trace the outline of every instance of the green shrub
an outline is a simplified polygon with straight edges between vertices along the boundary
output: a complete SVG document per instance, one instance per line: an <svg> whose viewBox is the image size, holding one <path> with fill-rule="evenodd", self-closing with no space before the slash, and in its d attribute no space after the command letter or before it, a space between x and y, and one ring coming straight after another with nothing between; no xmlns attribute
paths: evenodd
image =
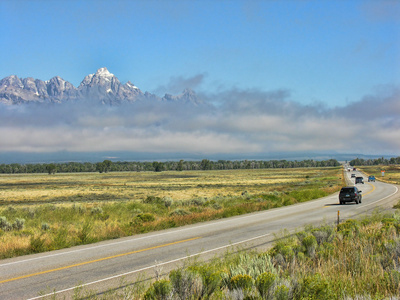
<svg viewBox="0 0 400 300"><path fill-rule="evenodd" d="M36 209L34 208L28 207L30 208L25 208L27 217L30 217L28 218L33 219L35 217L36 213Z"/></svg>
<svg viewBox="0 0 400 300"><path fill-rule="evenodd" d="M18 211L12 206L8 206L7 208L7 212L10 214L14 214Z"/></svg>
<svg viewBox="0 0 400 300"><path fill-rule="evenodd" d="M301 244L303 240L308 234L308 233L304 231L299 231L301 232L297 232L296 235L296 236L300 242Z"/></svg>
<svg viewBox="0 0 400 300"><path fill-rule="evenodd" d="M322 299L337 299L337 298L328 281L322 278L320 274L316 274L312 276L308 276L304 277L300 285L302 299L313 299L317 300Z"/></svg>
<svg viewBox="0 0 400 300"><path fill-rule="evenodd" d="M253 286L253 279L250 275L244 274L240 274L231 278L231 282L230 283L231 289L241 289L246 291L250 290Z"/></svg>
<svg viewBox="0 0 400 300"><path fill-rule="evenodd" d="M169 208L173 203L173 199L170 197L166 196L161 200L163 200L165 207Z"/></svg>
<svg viewBox="0 0 400 300"><path fill-rule="evenodd" d="M170 299L173 289L171 282L167 280L163 279L153 283L150 287L146 292L144 296L144 300L165 300Z"/></svg>
<svg viewBox="0 0 400 300"><path fill-rule="evenodd" d="M22 230L24 227L25 223L25 219L21 219L17 218L13 224L12 227L17 230Z"/></svg>
<svg viewBox="0 0 400 300"><path fill-rule="evenodd" d="M263 299L267 299L271 297L277 277L276 275L270 272L266 272L261 274L256 278L255 285L258 291L262 297Z"/></svg>
<svg viewBox="0 0 400 300"><path fill-rule="evenodd" d="M196 199L192 199L190 202L191 205L198 206L203 206L205 204L206 200L203 198L194 198Z"/></svg>
<svg viewBox="0 0 400 300"><path fill-rule="evenodd" d="M285 300L289 299L289 294L290 290L287 286L283 285L278 285L280 286L277 286L274 292L275 299L278 300ZM322 297L321 299L323 299Z"/></svg>
<svg viewBox="0 0 400 300"><path fill-rule="evenodd" d="M337 231L340 232L358 232L359 230L359 222L355 221L357 220L350 219L349 220L345 220L347 221L343 223L337 225Z"/></svg>
<svg viewBox="0 0 400 300"><path fill-rule="evenodd" d="M386 225L388 224L393 225L398 222L395 220L397 219L391 218L383 218L381 221L382 224Z"/></svg>
<svg viewBox="0 0 400 300"><path fill-rule="evenodd" d="M50 229L50 225L49 224L44 222L44 223L41 224L41 229L44 231L46 231Z"/></svg>
<svg viewBox="0 0 400 300"><path fill-rule="evenodd" d="M295 254L291 246L289 245L287 245L282 248L280 253L282 254L285 259L285 260L289 260L295 256Z"/></svg>
<svg viewBox="0 0 400 300"><path fill-rule="evenodd" d="M106 213L102 213L102 214L97 215L97 219L101 219L100 220L104 221L108 219L109 219L110 215Z"/></svg>
<svg viewBox="0 0 400 300"><path fill-rule="evenodd" d="M222 209L222 208L221 204L217 203L214 203L211 205L213 209L218 210Z"/></svg>
<svg viewBox="0 0 400 300"><path fill-rule="evenodd" d="M91 209L91 213L92 215L101 214L103 213L103 209L100 207L94 207Z"/></svg>
<svg viewBox="0 0 400 300"><path fill-rule="evenodd" d="M330 259L334 254L335 250L335 246L330 242L326 242L322 244L318 252L319 257L323 258L324 259Z"/></svg>
<svg viewBox="0 0 400 300"><path fill-rule="evenodd" d="M205 265L195 265L197 266L190 267L189 270L198 274L200 274L202 282L201 298L202 297L209 297L218 290L221 284L222 279L220 271L215 269L215 266Z"/></svg>
<svg viewBox="0 0 400 300"><path fill-rule="evenodd" d="M314 256L317 244L318 244L316 239L314 235L308 235L303 239L302 244L307 252L309 256L313 257Z"/></svg>
<svg viewBox="0 0 400 300"><path fill-rule="evenodd" d="M0 218L0 229L2 229L4 231L11 231L13 228L13 226L8 222L6 217L2 216Z"/></svg>
<svg viewBox="0 0 400 300"><path fill-rule="evenodd" d="M320 245L328 240L329 236L329 233L325 231L316 230L312 232L312 233L315 238L318 245Z"/></svg>
<svg viewBox="0 0 400 300"><path fill-rule="evenodd" d="M155 218L153 214L149 213L142 213L140 214L139 214L135 217L136 219L141 221L142 222L150 222L155 220Z"/></svg>
<svg viewBox="0 0 400 300"><path fill-rule="evenodd" d="M163 202L163 201L160 197L152 196L147 196L147 198L143 200L143 203L150 204L162 204Z"/></svg>

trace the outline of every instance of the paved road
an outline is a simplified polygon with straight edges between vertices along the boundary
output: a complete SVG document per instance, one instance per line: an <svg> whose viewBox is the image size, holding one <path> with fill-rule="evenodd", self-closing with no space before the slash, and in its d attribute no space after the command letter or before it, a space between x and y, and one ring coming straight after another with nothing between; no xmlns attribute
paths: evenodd
<svg viewBox="0 0 400 300"><path fill-rule="evenodd" d="M73 293L75 287L79 285L91 290L102 291L120 285L122 279L129 281L142 272L153 275L157 272L166 271L192 256L210 257L231 247L237 248L268 247L283 229L296 230L307 224L331 223L336 222L339 210L341 220L371 212L377 207L389 208L399 200L398 187L380 182L368 183L365 176L365 184L356 184L363 192L362 204L349 203L345 205L339 205L337 193L333 195L313 201L251 214L156 232L62 250L3 260L0 260L0 299L40 299L41 295L54 294L69 299ZM350 180L350 174L363 175L358 172L346 172L347 180Z"/></svg>

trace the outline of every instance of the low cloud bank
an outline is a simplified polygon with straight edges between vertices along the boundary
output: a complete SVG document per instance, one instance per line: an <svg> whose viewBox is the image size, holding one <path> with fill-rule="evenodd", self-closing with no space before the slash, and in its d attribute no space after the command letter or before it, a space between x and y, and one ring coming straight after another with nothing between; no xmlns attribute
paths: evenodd
<svg viewBox="0 0 400 300"><path fill-rule="evenodd" d="M291 100L290 90L280 90L265 92L254 90L242 90L234 89L211 95L198 95L206 104L198 106L188 104L171 102L144 102L128 103L117 106L108 106L95 104L91 101L80 101L50 105L28 105L10 106L0 105L0 152L20 151L25 152L49 152L60 151L83 152L106 151L123 151L165 153L179 152L208 154L263 153L283 151L321 151L352 152L368 154L398 154L400 147L400 89L392 87L371 95L367 95L358 102L343 107L329 108L319 104L313 105L303 105ZM191 78L195 85L201 78Z"/></svg>

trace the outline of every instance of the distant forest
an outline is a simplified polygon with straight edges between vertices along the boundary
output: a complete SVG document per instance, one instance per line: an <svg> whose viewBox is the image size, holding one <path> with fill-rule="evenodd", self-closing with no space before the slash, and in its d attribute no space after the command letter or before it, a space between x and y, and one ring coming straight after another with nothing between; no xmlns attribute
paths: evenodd
<svg viewBox="0 0 400 300"><path fill-rule="evenodd" d="M362 159L358 158L350 161L349 164L352 166L363 166L382 165L391 165L400 164L400 157L387 159L383 157L382 158L374 159Z"/></svg>
<svg viewBox="0 0 400 300"><path fill-rule="evenodd" d="M51 174L57 172L61 173L84 172L98 172L102 173L111 172L134 171L155 171L153 172L170 171L199 170L218 170L241 169L257 169L280 168L326 167L340 166L340 164L336 159L332 159L321 161L308 160L298 161L276 160L266 161L259 161L251 160L235 161L223 160L213 161L206 159L199 161L189 161L179 160L181 161L153 162L113 162L109 160L105 160L102 162L95 163L85 162L86 163L73 162L42 164L0 164L0 174L36 173L47 173Z"/></svg>

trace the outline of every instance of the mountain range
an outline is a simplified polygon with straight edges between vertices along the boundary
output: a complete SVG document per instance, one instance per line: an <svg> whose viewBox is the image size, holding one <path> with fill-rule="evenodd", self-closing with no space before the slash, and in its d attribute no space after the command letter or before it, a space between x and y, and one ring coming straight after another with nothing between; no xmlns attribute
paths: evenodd
<svg viewBox="0 0 400 300"><path fill-rule="evenodd" d="M139 88L129 81L123 85L115 75L111 73L105 67L97 70L96 73L87 75L77 87L58 76L56 76L47 81L31 78L20 78L16 75L12 75L4 78L0 81L0 103L10 105L30 103L62 103L68 101L76 101L88 99L97 101L103 104L116 105L126 102L130 103L149 100L174 102L189 103L195 105L203 104L191 89L185 89L180 95L174 95L166 94L162 98L148 92L143 93Z"/></svg>

